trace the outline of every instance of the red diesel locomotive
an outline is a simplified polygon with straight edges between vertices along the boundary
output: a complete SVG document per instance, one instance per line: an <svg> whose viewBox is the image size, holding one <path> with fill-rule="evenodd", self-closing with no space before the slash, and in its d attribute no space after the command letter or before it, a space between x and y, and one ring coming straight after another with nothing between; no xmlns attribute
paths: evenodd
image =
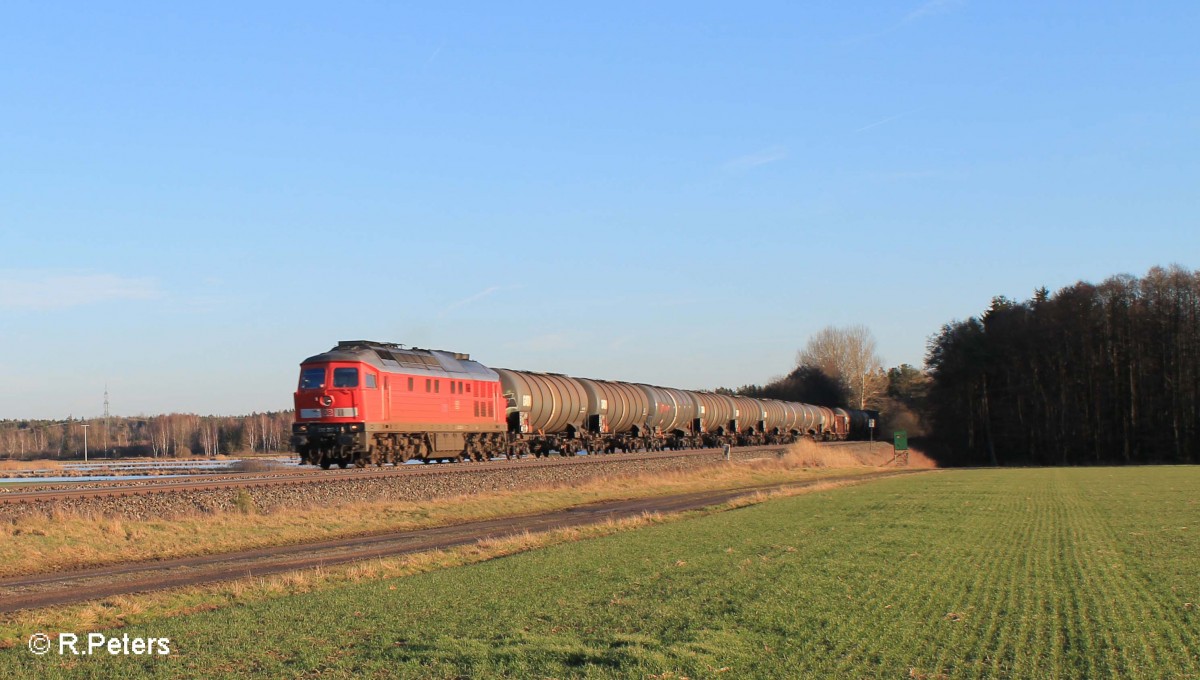
<svg viewBox="0 0 1200 680"><path fill-rule="evenodd" d="M465 354L365 341L343 341L329 351L303 360L295 399L296 417L291 444L306 463L329 466L401 464L411 460L483 460L503 456L589 453L788 443L805 436L817 439L844 439L853 432L864 433L870 414L798 403L675 389L634 383L574 378L563 375L487 368Z"/></svg>
<svg viewBox="0 0 1200 680"><path fill-rule="evenodd" d="M433 350L405 349L399 345L345 340L329 351L309 358L301 364L300 384L295 394L296 419L291 443L305 461L322 467L406 462L411 459L457 458L467 456L477 459L506 452L507 444L504 403L497 374L463 354Z"/></svg>

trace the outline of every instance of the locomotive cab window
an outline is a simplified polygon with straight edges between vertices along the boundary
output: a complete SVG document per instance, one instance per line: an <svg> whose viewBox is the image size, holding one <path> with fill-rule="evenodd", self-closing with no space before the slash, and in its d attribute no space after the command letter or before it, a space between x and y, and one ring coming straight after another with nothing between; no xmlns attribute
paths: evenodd
<svg viewBox="0 0 1200 680"><path fill-rule="evenodd" d="M358 377L358 370L354 368L334 368L333 385L336 388L350 388L357 387L359 382Z"/></svg>
<svg viewBox="0 0 1200 680"><path fill-rule="evenodd" d="M373 389L377 388L377 382L376 375L367 373L365 377L365 384L366 388Z"/></svg>
<svg viewBox="0 0 1200 680"><path fill-rule="evenodd" d="M300 385L300 390L315 389L319 389L325 387L325 377L326 373L324 368L307 368L302 371Z"/></svg>

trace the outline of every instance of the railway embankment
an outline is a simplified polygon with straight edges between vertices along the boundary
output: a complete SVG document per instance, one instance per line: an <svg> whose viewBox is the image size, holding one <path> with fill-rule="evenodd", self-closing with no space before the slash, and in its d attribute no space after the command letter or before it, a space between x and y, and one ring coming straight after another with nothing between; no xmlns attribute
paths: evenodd
<svg viewBox="0 0 1200 680"><path fill-rule="evenodd" d="M5 516L15 518L32 514L100 516L135 520L164 519L195 514L244 511L273 512L299 507L324 507L350 503L390 501L420 501L440 498L561 485L568 486L604 477L679 472L723 463L723 453L716 449L691 452L668 452L646 455L585 456L539 461L521 461L514 464L479 463L441 464L394 470L394 474L372 475L330 475L317 481L282 478L188 486L166 482L109 490L93 488L77 494L56 490L52 495L14 494L2 500ZM741 461L778 456L786 447L755 447L731 450L730 460Z"/></svg>

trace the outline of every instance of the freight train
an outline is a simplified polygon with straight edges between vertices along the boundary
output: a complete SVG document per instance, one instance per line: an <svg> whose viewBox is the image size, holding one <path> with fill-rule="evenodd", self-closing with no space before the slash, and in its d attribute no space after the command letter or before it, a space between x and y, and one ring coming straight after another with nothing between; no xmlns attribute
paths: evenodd
<svg viewBox="0 0 1200 680"><path fill-rule="evenodd" d="M829 441L866 433L871 412L606 380L576 378L558 374L487 368L463 353L405 347L397 344L363 341L342 341L330 350L303 360L295 397L296 418L291 443L303 461L323 468L407 463L411 460L483 460L505 457L589 454L789 443L803 437Z"/></svg>

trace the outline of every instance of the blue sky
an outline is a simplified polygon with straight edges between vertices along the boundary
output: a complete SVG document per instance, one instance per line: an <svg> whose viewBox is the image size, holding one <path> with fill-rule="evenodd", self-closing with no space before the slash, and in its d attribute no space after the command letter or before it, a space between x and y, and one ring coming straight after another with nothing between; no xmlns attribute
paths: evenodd
<svg viewBox="0 0 1200 680"><path fill-rule="evenodd" d="M465 351L486 364L696 388L763 382L788 371L809 335L828 325L865 324L875 332L886 365L922 362L926 339L945 322L981 312L995 294L1024 299L1034 291L1172 263L1200 268L1200 60L1195 49L1200 3L923 2L867 3L489 3L410 7L394 3L60 3L7 3L0 10L0 330L0 418L96 416L107 384L114 413L236 413L289 407L299 361L344 339L365 338Z"/></svg>

